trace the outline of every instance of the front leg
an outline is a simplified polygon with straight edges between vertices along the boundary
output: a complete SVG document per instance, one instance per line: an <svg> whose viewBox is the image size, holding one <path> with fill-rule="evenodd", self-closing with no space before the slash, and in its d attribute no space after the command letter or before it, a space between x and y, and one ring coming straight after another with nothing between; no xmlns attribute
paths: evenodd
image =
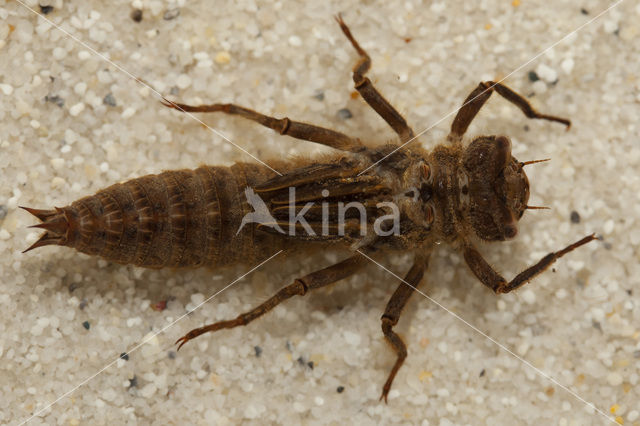
<svg viewBox="0 0 640 426"><path fill-rule="evenodd" d="M386 339L391 345L397 356L396 361L388 376L383 388L380 400L384 399L387 403L387 397L394 379L398 371L402 365L407 355L406 346L400 337L391 329L397 324L403 308L406 304L420 282L428 263L428 259L417 258L404 279L399 285L388 302L381 320L382 330Z"/></svg>
<svg viewBox="0 0 640 426"><path fill-rule="evenodd" d="M490 288L496 293L507 293L520 287L525 284L548 268L555 261L569 252L589 242L597 239L594 234L587 236L557 252L553 252L545 256L537 263L521 272L509 282L508 282L497 272L490 266L473 245L467 242L464 248L464 257L466 262L472 271L484 285Z"/></svg>
<svg viewBox="0 0 640 426"><path fill-rule="evenodd" d="M571 124L570 120L555 116L540 113L535 110L524 97L506 86L498 82L488 81L479 84L464 101L457 114L452 124L448 140L457 144L461 140L467 129L479 111L494 91L504 98L518 107L523 113L527 117L531 119L540 119L557 122L566 125L568 129Z"/></svg>

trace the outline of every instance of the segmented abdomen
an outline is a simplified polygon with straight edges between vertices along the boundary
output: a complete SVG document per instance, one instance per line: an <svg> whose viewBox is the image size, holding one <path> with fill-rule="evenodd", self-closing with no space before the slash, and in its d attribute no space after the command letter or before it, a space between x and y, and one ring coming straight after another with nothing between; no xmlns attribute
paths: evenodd
<svg viewBox="0 0 640 426"><path fill-rule="evenodd" d="M115 262L154 268L167 267L220 266L241 261L250 262L269 256L264 247L273 248L274 252L284 244L281 237L260 232L255 233L255 226L247 226L236 236L243 216L251 210L245 199L244 190L270 178L272 174L266 167L245 163L238 163L231 167L217 167L203 166L194 170L167 171L156 175L149 175L113 185L57 211L37 211L51 213L45 222L59 223L63 214L68 224L65 240L56 241L51 226L43 228L48 230L41 245L50 244L66 245L88 254L101 256Z"/></svg>

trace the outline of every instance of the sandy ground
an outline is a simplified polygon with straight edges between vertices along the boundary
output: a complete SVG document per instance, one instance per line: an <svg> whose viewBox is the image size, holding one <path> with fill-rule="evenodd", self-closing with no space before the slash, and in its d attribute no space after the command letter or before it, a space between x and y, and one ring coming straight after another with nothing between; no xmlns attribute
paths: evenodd
<svg viewBox="0 0 640 426"><path fill-rule="evenodd" d="M542 55L535 56L605 10L613 1L512 1L449 2L413 1L361 2L348 0L317 2L89 1L44 3L0 0L0 295L0 423L59 424L370 424L475 425L574 424L639 423L640 295L638 258L640 189L640 81L639 5L627 0ZM161 107L154 92L132 78L139 77L162 93L187 102L233 102L271 114L317 123L373 142L394 139L394 134L353 91L350 70L357 58L332 17L340 11L374 62L370 78L418 132L430 128L417 142L432 148L446 135L455 110L479 81L507 77L505 83L527 96L539 110L572 118L573 126L568 133L558 124L527 121L515 107L496 97L489 100L468 134L507 134L513 139L514 154L520 161L551 157L553 161L527 169L532 186L531 204L550 206L551 210L526 212L515 241L481 247L489 262L509 278L547 253L594 231L604 238L562 258L551 270L514 294L496 296L473 277L459 255L444 246L437 249L423 285L426 293L460 318L415 294L397 327L408 345L409 355L395 382L388 405L377 401L394 356L382 338L379 318L398 280L375 265L349 280L285 304L249 327L203 336L176 353L173 342L190 329L215 320L230 318L256 305L294 277L337 260L337 254L279 256L225 290L176 325L166 327L256 265L220 270L153 271L112 264L59 247L20 254L39 234L27 228L35 220L16 206L58 207L115 182L168 169L254 160L189 117ZM325 153L326 149L283 137L253 124L223 116L199 116L208 125L260 160ZM411 257L389 255L384 265L399 276L407 272ZM25 4L68 31L76 41L36 16ZM140 23L133 19L136 7L142 10Z"/></svg>

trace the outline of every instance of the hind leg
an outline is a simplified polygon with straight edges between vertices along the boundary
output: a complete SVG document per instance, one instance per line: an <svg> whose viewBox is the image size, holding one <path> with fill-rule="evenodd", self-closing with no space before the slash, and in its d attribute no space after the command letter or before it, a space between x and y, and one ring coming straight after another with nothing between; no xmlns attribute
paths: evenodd
<svg viewBox="0 0 640 426"><path fill-rule="evenodd" d="M242 107L234 104L216 104L193 106L185 104L177 103L164 99L161 103L165 106L184 112L221 112L232 115L238 115L246 119L251 120L282 134L295 138L325 145L339 150L356 152L363 148L362 144L358 139L354 139L342 133L332 130L310 124L290 120L286 117L279 119L262 114L247 108Z"/></svg>
<svg viewBox="0 0 640 426"><path fill-rule="evenodd" d="M244 313L232 320L221 321L192 330L184 336L177 340L179 344L178 350L187 342L205 333L217 331L223 329L228 329L246 325L271 310L284 301L296 295L304 296L310 290L326 286L342 279L346 278L354 273L368 263L367 259L359 254L348 258L334 265L309 274L303 277L295 279L293 283L283 288L269 299L249 312Z"/></svg>

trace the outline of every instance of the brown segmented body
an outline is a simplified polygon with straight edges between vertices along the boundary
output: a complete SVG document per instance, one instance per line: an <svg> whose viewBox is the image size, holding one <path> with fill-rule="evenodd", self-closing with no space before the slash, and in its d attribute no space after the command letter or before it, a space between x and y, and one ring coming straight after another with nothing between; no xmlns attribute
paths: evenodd
<svg viewBox="0 0 640 426"><path fill-rule="evenodd" d="M91 255L98 255L110 261L152 268L209 266L216 267L243 261L251 262L264 258L264 246L281 247L284 242L279 236L267 233L255 233L255 227L246 227L237 235L242 218L250 210L242 191L248 186L252 187L272 176L273 172L262 165L239 163L229 167L203 166L193 170L176 170L141 177L107 187L93 195L82 198L61 209L38 211L37 216L48 215L47 222L62 225L67 222L66 232L56 236L45 234L39 243L65 245Z"/></svg>

